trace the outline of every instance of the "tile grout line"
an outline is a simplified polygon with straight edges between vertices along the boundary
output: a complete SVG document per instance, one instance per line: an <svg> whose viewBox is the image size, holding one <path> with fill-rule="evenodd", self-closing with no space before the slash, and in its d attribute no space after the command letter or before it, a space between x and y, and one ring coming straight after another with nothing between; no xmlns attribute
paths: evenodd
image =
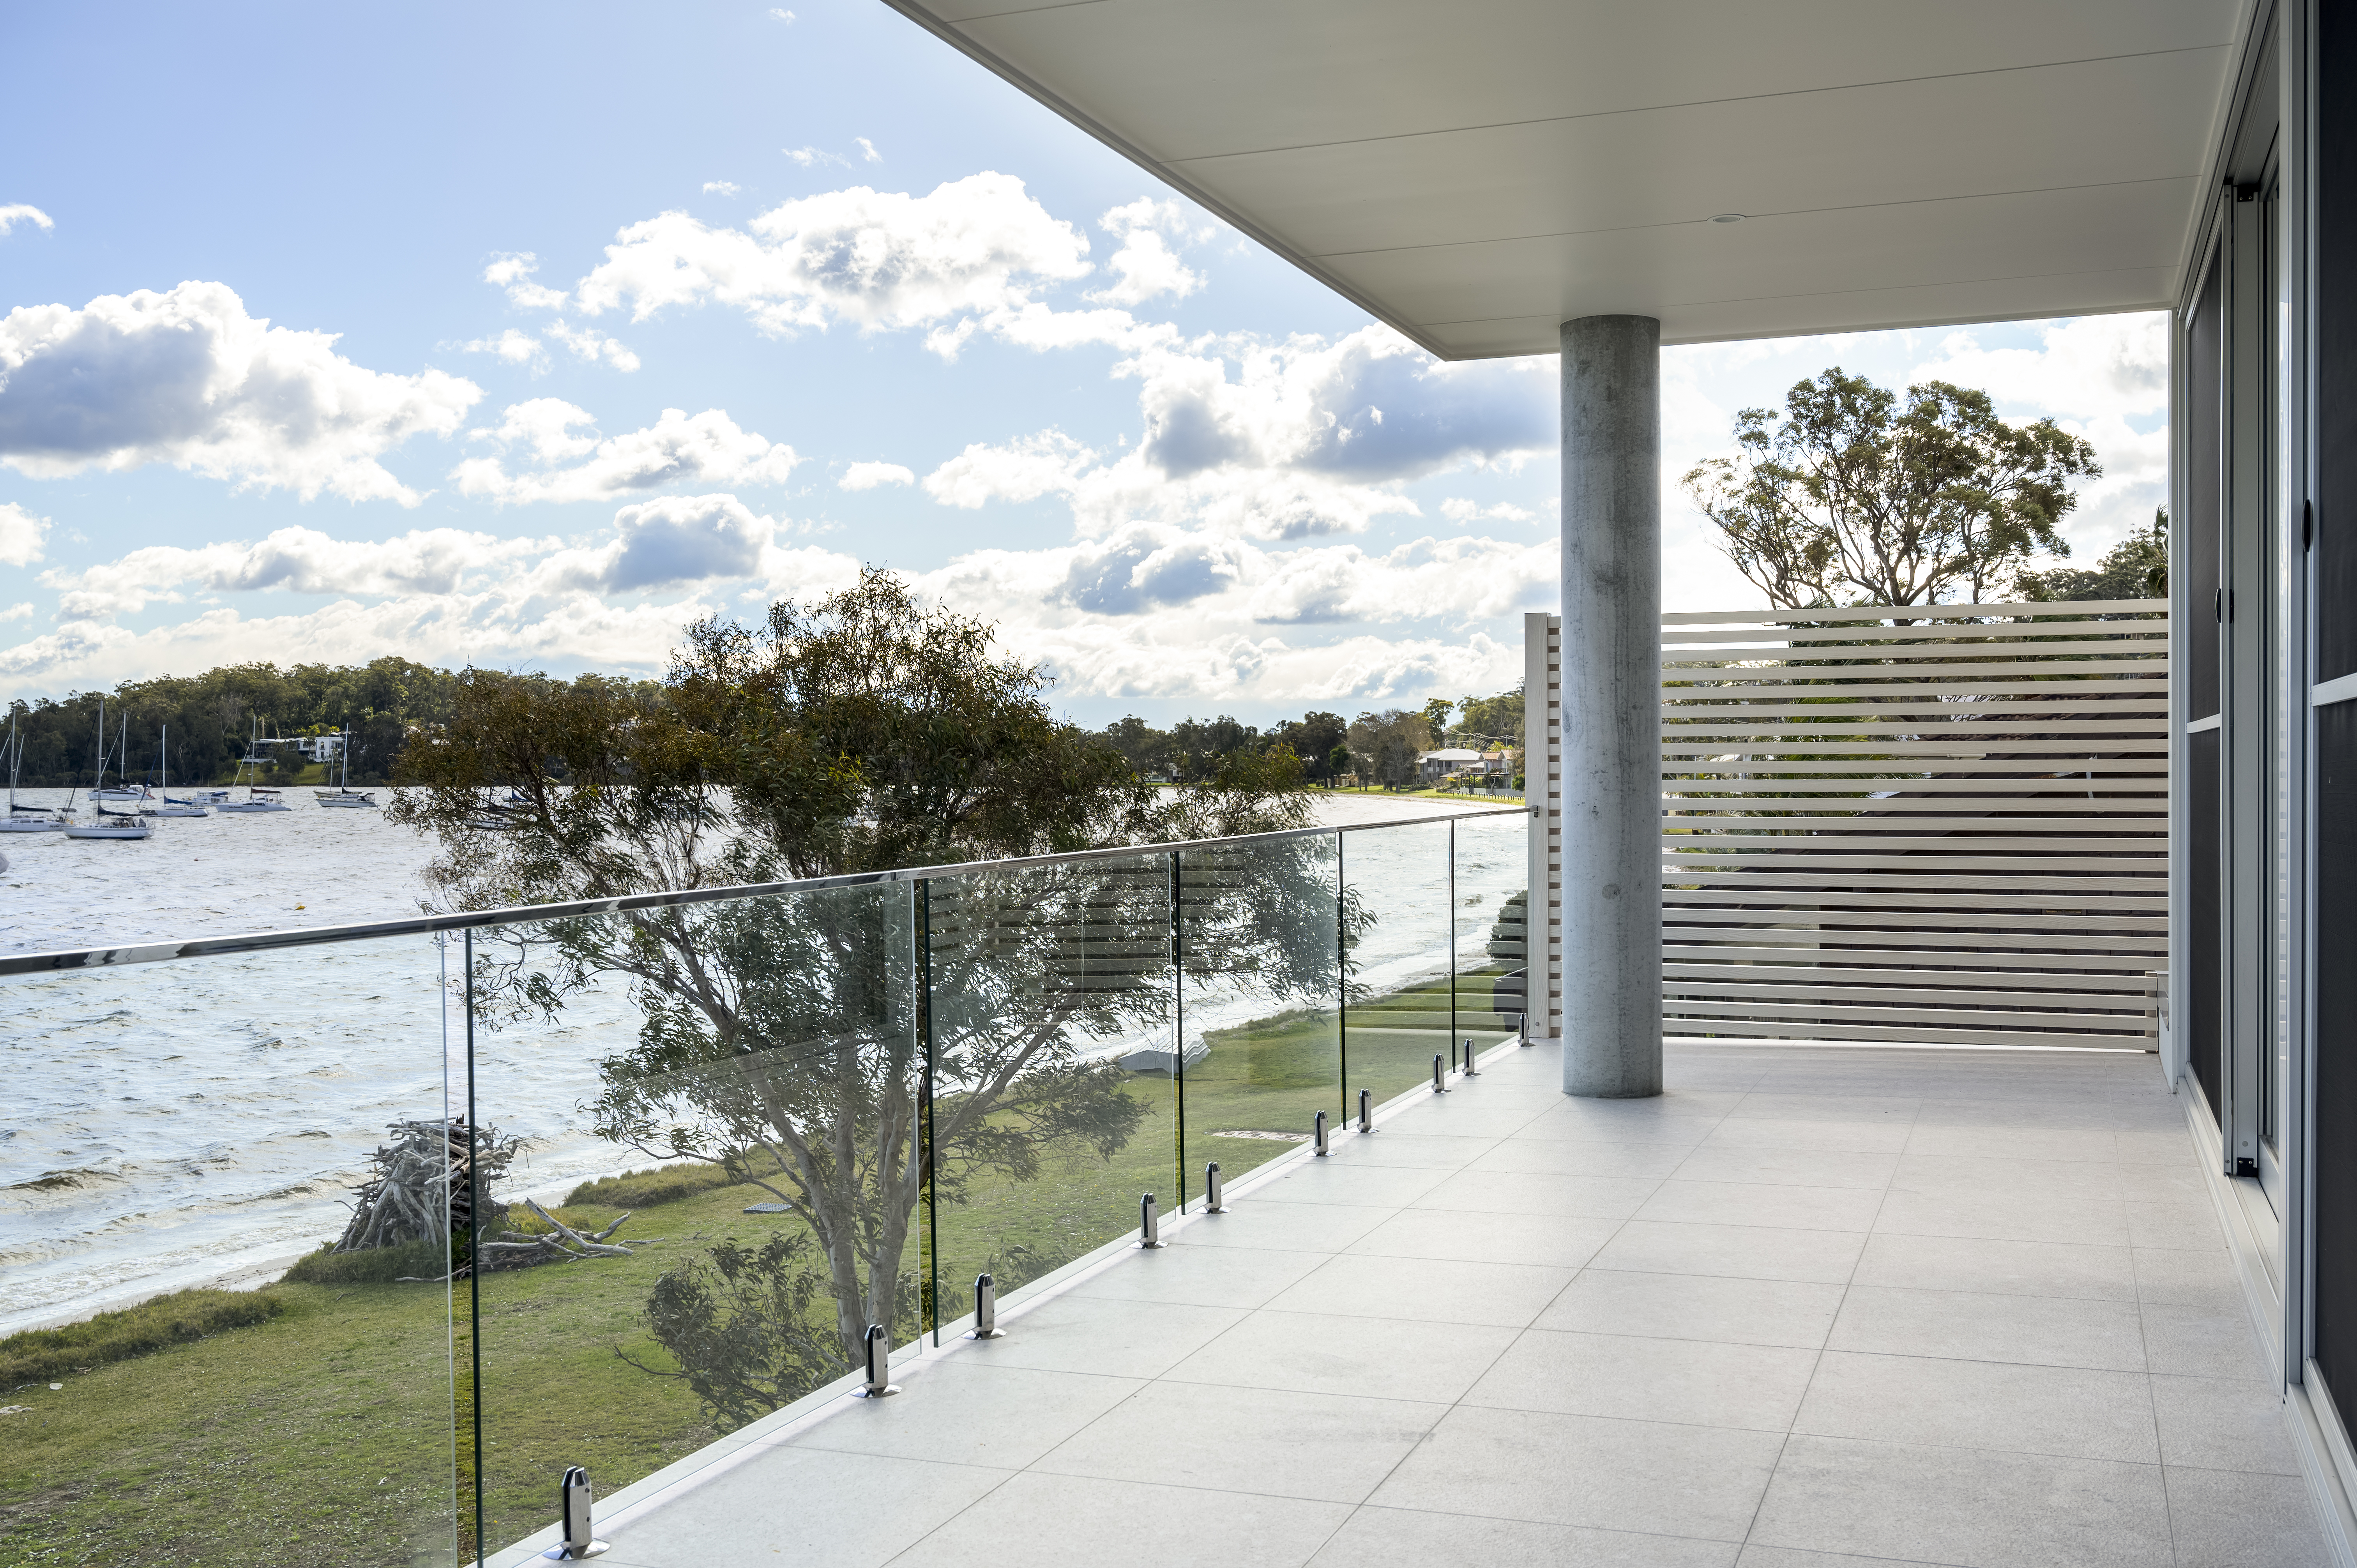
<svg viewBox="0 0 2357 1568"><path fill-rule="evenodd" d="M1837 1330L1867 1248L1875 1232L1871 1224L1878 1222L1898 1178L1900 1164L1921 1122L1922 1101L1919 1100L1897 1160L1893 1162L1891 1176L1884 1183L1875 1216L1853 1262L1848 1276L1842 1283L1842 1296L1813 1358L1811 1371L1781 1437L1738 1551L1738 1559L1750 1547L1770 1494L1789 1450L1790 1442L1822 1367L1834 1333Z"/></svg>

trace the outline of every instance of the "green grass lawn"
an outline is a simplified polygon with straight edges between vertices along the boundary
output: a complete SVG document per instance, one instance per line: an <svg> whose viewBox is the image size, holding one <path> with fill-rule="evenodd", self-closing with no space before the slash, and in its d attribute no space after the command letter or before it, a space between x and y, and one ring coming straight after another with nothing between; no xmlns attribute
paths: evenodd
<svg viewBox="0 0 2357 1568"><path fill-rule="evenodd" d="M472 1478L468 1284L449 1299L439 1284L273 1285L284 1309L266 1320L144 1355L0 1395L24 1410L0 1417L0 1565L207 1564L209 1568L410 1568L473 1556L472 1492L452 1516L454 1477ZM1050 1162L1036 1182L975 1180L964 1203L942 1206L939 1237L923 1230L904 1266L923 1272L938 1252L942 1317L969 1311L971 1281L988 1263L1028 1256L1032 1273L1134 1231L1142 1192L1175 1211L1182 1166L1187 1197L1200 1204L1203 1163L1216 1159L1231 1181L1297 1145L1234 1132L1308 1133L1317 1110L1341 1116L1361 1085L1381 1101L1428 1079L1432 1055L1448 1049L1448 983L1439 981L1351 1006L1347 1070L1333 1011L1293 1013L1209 1034L1210 1055L1184 1081L1186 1147L1178 1142L1179 1085L1141 1076L1127 1090L1147 1108L1138 1133L1108 1162L1088 1155ZM565 1465L585 1464L604 1496L707 1444L716 1434L685 1386L630 1368L617 1349L667 1366L640 1316L656 1276L725 1237L757 1241L765 1228L799 1220L741 1212L766 1192L725 1186L636 1211L620 1239L660 1240L631 1257L489 1274L479 1282L485 1540L496 1549L552 1522L556 1479ZM1487 1012L1491 967L1465 978L1460 1026L1493 1037L1509 1022ZM620 1211L587 1203L560 1210L568 1222L601 1228Z"/></svg>

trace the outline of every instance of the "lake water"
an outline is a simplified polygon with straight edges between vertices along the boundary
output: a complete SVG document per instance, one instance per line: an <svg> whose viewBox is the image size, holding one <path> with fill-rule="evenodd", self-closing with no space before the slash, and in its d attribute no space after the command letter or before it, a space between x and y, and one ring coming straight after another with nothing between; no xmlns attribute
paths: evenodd
<svg viewBox="0 0 2357 1568"><path fill-rule="evenodd" d="M408 937L259 955L87 970L0 982L0 1333L203 1282L264 1277L342 1230L345 1198L390 1122L465 1110L463 1010L444 1011L445 979L460 966L430 938ZM394 918L420 911L427 843L371 811L319 809L307 791L289 791L287 813L165 820L147 842L70 841L59 834L0 834L0 951L15 953ZM558 1023L502 1030L478 1042L483 1120L532 1141L513 1172L519 1191L558 1195L583 1177L647 1162L587 1134L580 1108L597 1090L597 1060L634 1036L638 1015L616 993L573 1003ZM1381 988L1446 971L1447 826L1346 834L1345 870L1378 918L1361 951L1365 980ZM1523 831L1517 818L1458 827L1455 922L1469 962L1504 897L1523 885ZM1433 800L1328 796L1318 802L1326 824L1379 822L1448 810ZM1189 994L1189 1032L1234 1020L1254 1004L1213 990ZM62 799L57 792L26 792L29 805Z"/></svg>

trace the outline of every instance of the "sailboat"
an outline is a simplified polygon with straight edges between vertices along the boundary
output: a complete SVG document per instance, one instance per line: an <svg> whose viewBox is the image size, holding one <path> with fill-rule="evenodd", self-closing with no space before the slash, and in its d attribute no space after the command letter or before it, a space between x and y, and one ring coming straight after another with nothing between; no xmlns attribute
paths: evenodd
<svg viewBox="0 0 2357 1568"><path fill-rule="evenodd" d="M156 794L162 803L142 807L140 815L157 817L204 817L209 814L205 807L191 800L175 799L169 795L168 774L168 725L165 725L159 735Z"/></svg>
<svg viewBox="0 0 2357 1568"><path fill-rule="evenodd" d="M105 806L104 781L106 768L106 749L103 745L102 699L97 753L97 774L92 791L97 820L90 823L69 823L64 830L69 839L145 840L156 831L135 812L111 811ZM127 747L127 716L123 725L123 742Z"/></svg>
<svg viewBox="0 0 2357 1568"><path fill-rule="evenodd" d="M253 814L284 811L291 809L278 799L277 791L258 786L247 779L247 769L250 766L257 769L265 759L260 753L259 719L256 719L247 753L240 761L233 783L244 779L247 798L242 801L225 801L216 808L222 814Z"/></svg>
<svg viewBox="0 0 2357 1568"><path fill-rule="evenodd" d="M336 789L315 789L315 797L320 806L333 808L374 808L377 804L369 792L350 789L349 779L351 734L348 727L340 732L339 750L342 764L341 784Z"/></svg>
<svg viewBox="0 0 2357 1568"><path fill-rule="evenodd" d="M0 819L0 832L31 832L63 831L69 822L61 812L38 811L20 805L16 799L17 778L25 742L13 714L6 750L9 767L8 808L6 816Z"/></svg>

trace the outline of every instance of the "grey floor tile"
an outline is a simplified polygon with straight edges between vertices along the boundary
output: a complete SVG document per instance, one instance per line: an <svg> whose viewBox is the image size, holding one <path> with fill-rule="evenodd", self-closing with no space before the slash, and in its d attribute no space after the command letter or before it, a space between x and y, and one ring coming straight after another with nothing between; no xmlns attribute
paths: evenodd
<svg viewBox="0 0 2357 1568"><path fill-rule="evenodd" d="M1276 1310L1395 1318L1425 1322L1523 1327L1547 1305L1573 1276L1570 1269L1347 1254L1334 1257L1268 1304Z"/></svg>
<svg viewBox="0 0 2357 1568"><path fill-rule="evenodd" d="M1443 1513L1361 1506L1312 1562L1318 1568L1436 1568L1450 1564L1479 1564L1500 1568L1543 1564L1549 1568L1732 1568L1738 1551L1733 1544Z"/></svg>
<svg viewBox="0 0 2357 1568"><path fill-rule="evenodd" d="M1841 1283L1849 1278L1867 1238L1861 1233L1775 1229L1768 1227L1664 1223L1632 1219L1597 1254L1593 1265L1616 1271L1688 1273Z"/></svg>
<svg viewBox="0 0 2357 1568"><path fill-rule="evenodd" d="M2144 1248L2193 1250L2224 1246L2224 1236L2214 1207L2205 1195L2193 1198L2176 1197L2130 1198L2126 1206L2132 1245Z"/></svg>
<svg viewBox="0 0 2357 1568"><path fill-rule="evenodd" d="M1731 1119L1770 1119L1791 1122L1836 1122L1880 1124L1903 1124L1913 1122L1923 1102L1921 1091L1875 1093L1870 1090L1895 1087L1886 1078L1866 1087L1869 1092L1844 1093L1825 1085L1813 1091L1797 1091L1778 1087L1762 1087L1745 1096L1728 1113Z"/></svg>
<svg viewBox="0 0 2357 1568"><path fill-rule="evenodd" d="M2138 1309L2133 1303L2078 1298L1900 1289L1852 1284L1827 1345L1836 1350L2143 1371L2147 1369L2143 1326Z"/></svg>
<svg viewBox="0 0 2357 1568"><path fill-rule="evenodd" d="M979 1347L903 1375L901 1394L888 1399L854 1401L786 1440L781 1445L1014 1469L1028 1466L1145 1385L1140 1380L983 1365L990 1347Z"/></svg>
<svg viewBox="0 0 2357 1568"><path fill-rule="evenodd" d="M2166 1470L2178 1568L2326 1568L2332 1562L2313 1498L2305 1482L2298 1477L2216 1472L2172 1466Z"/></svg>
<svg viewBox="0 0 2357 1568"><path fill-rule="evenodd" d="M1866 1231L1871 1229L1884 1195L1877 1189L1693 1180L1678 1177L1663 1184L1636 1213L1639 1219L1669 1222L1773 1226L1799 1230Z"/></svg>
<svg viewBox="0 0 2357 1568"><path fill-rule="evenodd" d="M2188 1250L2136 1248L2133 1252L2139 1300L2148 1304L2198 1306L2220 1313L2244 1309L2241 1287L2222 1242L2215 1247Z"/></svg>
<svg viewBox="0 0 2357 1568"><path fill-rule="evenodd" d="M885 1563L1014 1476L1014 1472L971 1465L940 1464L842 1452L761 1447L665 1502L608 1530L617 1561L670 1563L741 1561L749 1524L782 1563L823 1563L845 1568L871 1568Z"/></svg>
<svg viewBox="0 0 2357 1568"><path fill-rule="evenodd" d="M1174 1246L1241 1247L1284 1251L1335 1252L1345 1249L1397 1211L1391 1208L1364 1206L1259 1202L1257 1189L1235 1200L1232 1209L1218 1215L1206 1215L1172 1235Z"/></svg>
<svg viewBox="0 0 2357 1568"><path fill-rule="evenodd" d="M1860 1260L1856 1283L1862 1284L2133 1301L2137 1298L2136 1274L2130 1250L2126 1247L1879 1234L1870 1236Z"/></svg>
<svg viewBox="0 0 2357 1568"><path fill-rule="evenodd" d="M1659 1180L1669 1176L1690 1157L1691 1141L1614 1142L1599 1139L1513 1137L1496 1142L1488 1152L1469 1164L1467 1170L1601 1176Z"/></svg>
<svg viewBox="0 0 2357 1568"><path fill-rule="evenodd" d="M1990 1568L2166 1568L2172 1561L2169 1514L2159 1466L1794 1436L1787 1441L1750 1536L1751 1543L1880 1559Z"/></svg>
<svg viewBox="0 0 2357 1568"><path fill-rule="evenodd" d="M1896 1181L1885 1197L1874 1227L1878 1232L1959 1238L2125 1246L2130 1240L2124 1205L2113 1199L2082 1199L2061 1196L1945 1190L1933 1193L1909 1190Z"/></svg>
<svg viewBox="0 0 2357 1568"><path fill-rule="evenodd" d="M1532 1326L1542 1329L1813 1348L1823 1347L1844 1298L1843 1286L1835 1283L1619 1272L1591 1267L1582 1272Z"/></svg>
<svg viewBox="0 0 2357 1568"><path fill-rule="evenodd" d="M2238 1301L2226 1310L2148 1302L2140 1307L2149 1371L2157 1373L2274 1382L2276 1378L2245 1311Z"/></svg>
<svg viewBox="0 0 2357 1568"><path fill-rule="evenodd" d="M1560 1096L1538 1097L1505 1092L1487 1093L1485 1084L1437 1096L1427 1096L1394 1118L1379 1123L1379 1133L1396 1129L1419 1134L1506 1137L1551 1113Z"/></svg>
<svg viewBox="0 0 2357 1568"><path fill-rule="evenodd" d="M1449 1407L1443 1404L1234 1386L1157 1381L1123 1402L1031 1466L1039 1472L1183 1486L1244 1494L1353 1503L1363 1500L1422 1440Z"/></svg>
<svg viewBox="0 0 2357 1568"><path fill-rule="evenodd" d="M1350 1516L1348 1505L1034 1472L1020 1475L895 1559L894 1568L1004 1568L1017 1561L1028 1568L1100 1568L1110 1563L1135 1568L1300 1568ZM815 1555L788 1561L834 1565L834 1560Z"/></svg>
<svg viewBox="0 0 2357 1568"><path fill-rule="evenodd" d="M1167 1246L1156 1251L1141 1251L1076 1283L1072 1294L1111 1299L1246 1308L1259 1306L1316 1267L1326 1254L1308 1251L1279 1251L1248 1248ZM1212 1216L1208 1220L1217 1222L1225 1216Z"/></svg>
<svg viewBox="0 0 2357 1568"><path fill-rule="evenodd" d="M2109 1162L2083 1162L1985 1153L1968 1155L1937 1155L1911 1150L1900 1157L1891 1183L1897 1189L1930 1194L1962 1192L2039 1198L2059 1196L2080 1200L2120 1201L2130 1196L2130 1185L2124 1167Z"/></svg>
<svg viewBox="0 0 2357 1568"><path fill-rule="evenodd" d="M1136 1378L1157 1377L1243 1317L1238 1309L1064 1294L1015 1315L1002 1314L1000 1323L1007 1337L974 1345L969 1352L981 1364Z"/></svg>
<svg viewBox="0 0 2357 1568"><path fill-rule="evenodd" d="M1448 1178L1448 1170L1415 1166L1386 1165L1332 1158L1305 1162L1249 1194L1254 1204L1278 1202L1389 1208L1400 1208ZM1370 1136L1380 1140L1381 1131Z"/></svg>
<svg viewBox="0 0 2357 1568"><path fill-rule="evenodd" d="M1823 1354L1793 1427L1796 1433L1910 1445L2002 1451L2157 1465L2159 1455L2149 1391L2143 1375L2104 1370L1826 1351Z"/></svg>
<svg viewBox="0 0 2357 1568"><path fill-rule="evenodd" d="M1888 1186L1902 1155L1887 1153L1848 1151L1736 1147L1717 1144L1694 1151L1674 1172L1678 1180L1795 1185L1805 1187L1879 1189Z"/></svg>
<svg viewBox="0 0 2357 1568"><path fill-rule="evenodd" d="M1494 1138L1448 1134L1427 1134L1386 1127L1376 1137L1345 1140L1329 1159L1340 1165L1372 1164L1452 1170L1461 1167L1494 1146Z"/></svg>
<svg viewBox="0 0 2357 1568"><path fill-rule="evenodd" d="M1846 1121L1828 1116L1814 1120L1790 1120L1768 1118L1728 1118L1721 1122L1702 1143L1705 1147L1896 1154L1906 1147L1910 1125L1903 1121L1883 1122Z"/></svg>
<svg viewBox="0 0 2357 1568"><path fill-rule="evenodd" d="M1809 1386L1818 1352L1809 1349L1694 1340L1533 1330L1524 1332L1463 1399L1470 1405L1767 1431L1785 1431Z"/></svg>
<svg viewBox="0 0 2357 1568"><path fill-rule="evenodd" d="M1442 1326L1396 1319L1263 1310L1253 1314L1164 1374L1170 1380L1448 1403L1461 1398L1515 1340L1516 1328L1454 1324Z"/></svg>
<svg viewBox="0 0 2357 1568"><path fill-rule="evenodd" d="M1614 1220L1630 1219L1662 1184L1655 1178L1555 1175L1467 1170L1453 1173L1415 1199L1410 1207L1419 1208Z"/></svg>
<svg viewBox="0 0 2357 1568"><path fill-rule="evenodd" d="M1619 1230L1619 1220L1564 1218L1549 1214L1494 1213L1411 1208L1384 1221L1346 1250L1351 1252L1471 1262L1533 1264L1568 1269L1582 1266Z"/></svg>
<svg viewBox="0 0 2357 1568"><path fill-rule="evenodd" d="M2247 1380L2161 1376L2151 1379L2151 1391L2158 1424L2164 1464L2216 1471L2261 1473L2291 1476L2300 1474L2279 1392L2273 1385Z"/></svg>
<svg viewBox="0 0 2357 1568"><path fill-rule="evenodd" d="M1466 1514L1737 1542L1748 1529L1784 1439L1773 1434L1461 1406L1451 1412L1370 1499L1379 1506Z"/></svg>
<svg viewBox="0 0 2357 1568"><path fill-rule="evenodd" d="M1737 1568L1949 1568L1949 1565L1926 1563L1921 1560L1905 1560L1884 1557L1865 1557L1844 1553L1828 1553L1753 1544L1744 1547L1738 1560Z"/></svg>

